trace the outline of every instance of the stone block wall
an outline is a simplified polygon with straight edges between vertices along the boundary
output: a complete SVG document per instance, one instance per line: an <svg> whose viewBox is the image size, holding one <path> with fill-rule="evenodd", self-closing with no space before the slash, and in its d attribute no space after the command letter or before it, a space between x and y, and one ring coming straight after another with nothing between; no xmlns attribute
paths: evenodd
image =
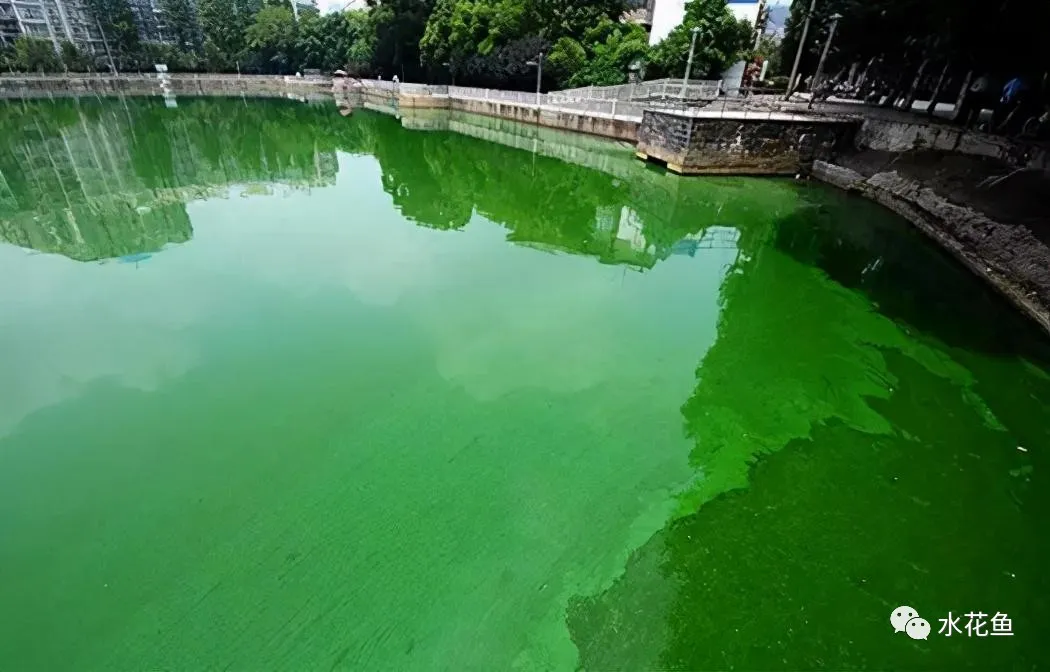
<svg viewBox="0 0 1050 672"><path fill-rule="evenodd" d="M852 146L857 124L853 121L818 119L796 115L786 115L759 117L737 116L691 116L679 113L646 110L639 132L638 153L643 158L652 158L666 163L670 170L683 174L793 174L807 170L815 159L827 160Z"/></svg>
<svg viewBox="0 0 1050 672"><path fill-rule="evenodd" d="M856 138L857 149L895 152L901 152L913 150L928 150L950 152L995 159L1011 165L1024 166L1037 170L1050 171L1050 153L1044 143L992 135L924 119L908 120L890 120L873 117L864 119Z"/></svg>
<svg viewBox="0 0 1050 672"><path fill-rule="evenodd" d="M0 99L49 97L57 96L104 95L122 94L129 95L160 95L166 93L181 95L283 95L287 93L310 95L326 93L331 85L325 80L299 79L260 75L210 75L176 74L162 80L155 75L126 74L101 76L74 75L66 76L0 76Z"/></svg>

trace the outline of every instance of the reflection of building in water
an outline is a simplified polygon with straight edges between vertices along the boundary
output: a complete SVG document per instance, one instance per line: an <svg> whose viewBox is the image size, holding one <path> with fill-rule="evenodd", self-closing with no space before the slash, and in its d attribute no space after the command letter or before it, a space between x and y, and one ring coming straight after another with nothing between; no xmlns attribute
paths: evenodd
<svg viewBox="0 0 1050 672"><path fill-rule="evenodd" d="M736 228L724 226L711 226L694 233L689 233L669 246L662 248L646 240L645 223L639 213L630 206L615 207L603 206L596 211L595 226L595 238L606 243L609 255L602 257L602 261L627 264L641 268L651 268L658 261L673 255L695 256L698 250L709 249L738 249L740 233Z"/></svg>
<svg viewBox="0 0 1050 672"><path fill-rule="evenodd" d="M21 246L61 254L79 260L90 260L158 250L169 242L184 242L190 238L191 227L181 198L176 194L150 191L135 173L129 142L108 123L88 119L80 113L76 123L57 129L44 129L38 122L26 142L20 146L9 146L0 162L0 189L4 190L0 220L0 238Z"/></svg>
<svg viewBox="0 0 1050 672"><path fill-rule="evenodd" d="M694 256L699 249L737 249L741 233L735 228L720 226L713 226L705 230L686 236L671 247L671 254Z"/></svg>
<svg viewBox="0 0 1050 672"><path fill-rule="evenodd" d="M619 225L616 232L617 240L627 245L633 252L651 255L655 253L655 247L647 245L644 233L644 224L636 212L628 206L623 206L620 212Z"/></svg>
<svg viewBox="0 0 1050 672"><path fill-rule="evenodd" d="M63 101L62 113L36 114L31 110L10 119L9 130L23 136L0 147L0 241L82 260L104 259L157 251L167 244L187 242L193 234L185 203L225 192L233 184L283 183L295 188L334 184L337 170L335 152L309 151L274 155L269 161L256 155L253 161L239 161L236 152L223 152L207 120L182 113L170 116L171 128L158 127L156 118L137 123L135 117L155 103L136 109L143 101L128 101L129 105L111 104L86 112L77 101Z"/></svg>

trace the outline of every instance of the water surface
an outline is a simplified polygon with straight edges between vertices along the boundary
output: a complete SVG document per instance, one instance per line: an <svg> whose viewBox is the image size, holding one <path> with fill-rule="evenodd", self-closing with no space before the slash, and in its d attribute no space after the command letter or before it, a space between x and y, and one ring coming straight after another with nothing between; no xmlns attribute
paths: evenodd
<svg viewBox="0 0 1050 672"><path fill-rule="evenodd" d="M680 179L637 163L626 146L478 117L430 113L397 118L363 110L342 118L334 106L238 99L179 99L176 110L155 99L41 101L0 107L0 448L0 668L16 670L269 669L874 669L1037 668L1050 664L1039 630L1050 619L1047 448L1050 437L1050 356L1030 326L897 218L872 204L815 186L779 180ZM901 603L914 607L934 625L950 611L1008 612L1014 637L909 639L892 633L888 613Z"/></svg>

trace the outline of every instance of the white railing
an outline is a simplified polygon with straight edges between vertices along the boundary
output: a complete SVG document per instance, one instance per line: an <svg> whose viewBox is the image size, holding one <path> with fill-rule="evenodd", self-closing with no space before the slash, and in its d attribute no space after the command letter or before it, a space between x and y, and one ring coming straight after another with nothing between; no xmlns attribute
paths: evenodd
<svg viewBox="0 0 1050 672"><path fill-rule="evenodd" d="M615 100L586 100L582 99L570 100L549 99L547 106L553 108L570 110L587 114L614 117L627 117L640 118L646 105L634 102Z"/></svg>
<svg viewBox="0 0 1050 672"><path fill-rule="evenodd" d="M559 98L553 94L538 94L530 92L510 91L469 87L449 87L449 95L453 97L502 102L521 105L535 106L537 105L580 112L587 114L614 117L615 116L641 118L644 104L611 99Z"/></svg>
<svg viewBox="0 0 1050 672"><path fill-rule="evenodd" d="M358 86L362 88L386 91L391 93L399 90L399 84L389 80L368 79L355 80L351 79L347 81L351 87Z"/></svg>
<svg viewBox="0 0 1050 672"><path fill-rule="evenodd" d="M532 107L540 106L596 116L641 118L645 103L615 98L558 97L554 94L538 94L534 92L514 91L473 87L447 86L432 86L417 84L396 84L392 81L376 80L358 80L350 83L350 88L357 87L390 94L397 92L415 95L447 95L454 98L490 101Z"/></svg>
<svg viewBox="0 0 1050 672"><path fill-rule="evenodd" d="M512 91L471 87L463 87L449 86L449 95L453 97L479 99L527 105L547 104L547 94L538 94L534 92Z"/></svg>
<svg viewBox="0 0 1050 672"><path fill-rule="evenodd" d="M717 97L722 83L721 80L690 80L686 83L679 79L663 79L636 83L602 87L584 87L550 92L552 99L561 101L574 100L609 100L636 101L657 98L700 99L713 99Z"/></svg>

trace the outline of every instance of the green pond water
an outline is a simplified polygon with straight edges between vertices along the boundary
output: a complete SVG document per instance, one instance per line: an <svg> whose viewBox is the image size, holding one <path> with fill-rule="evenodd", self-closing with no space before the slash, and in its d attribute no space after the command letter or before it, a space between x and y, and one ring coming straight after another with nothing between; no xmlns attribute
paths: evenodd
<svg viewBox="0 0 1050 672"><path fill-rule="evenodd" d="M332 103L239 99L93 99L3 103L0 120L0 670L552 670L1047 669L1050 653L1042 638L1050 617L1050 357L1042 335L902 221L874 204L821 187L786 180L677 178L635 161L629 146L448 112L396 117L364 109L343 117ZM980 637L936 632L948 613L1008 614L1014 635ZM889 613L908 604L933 625L926 641L893 632Z"/></svg>

